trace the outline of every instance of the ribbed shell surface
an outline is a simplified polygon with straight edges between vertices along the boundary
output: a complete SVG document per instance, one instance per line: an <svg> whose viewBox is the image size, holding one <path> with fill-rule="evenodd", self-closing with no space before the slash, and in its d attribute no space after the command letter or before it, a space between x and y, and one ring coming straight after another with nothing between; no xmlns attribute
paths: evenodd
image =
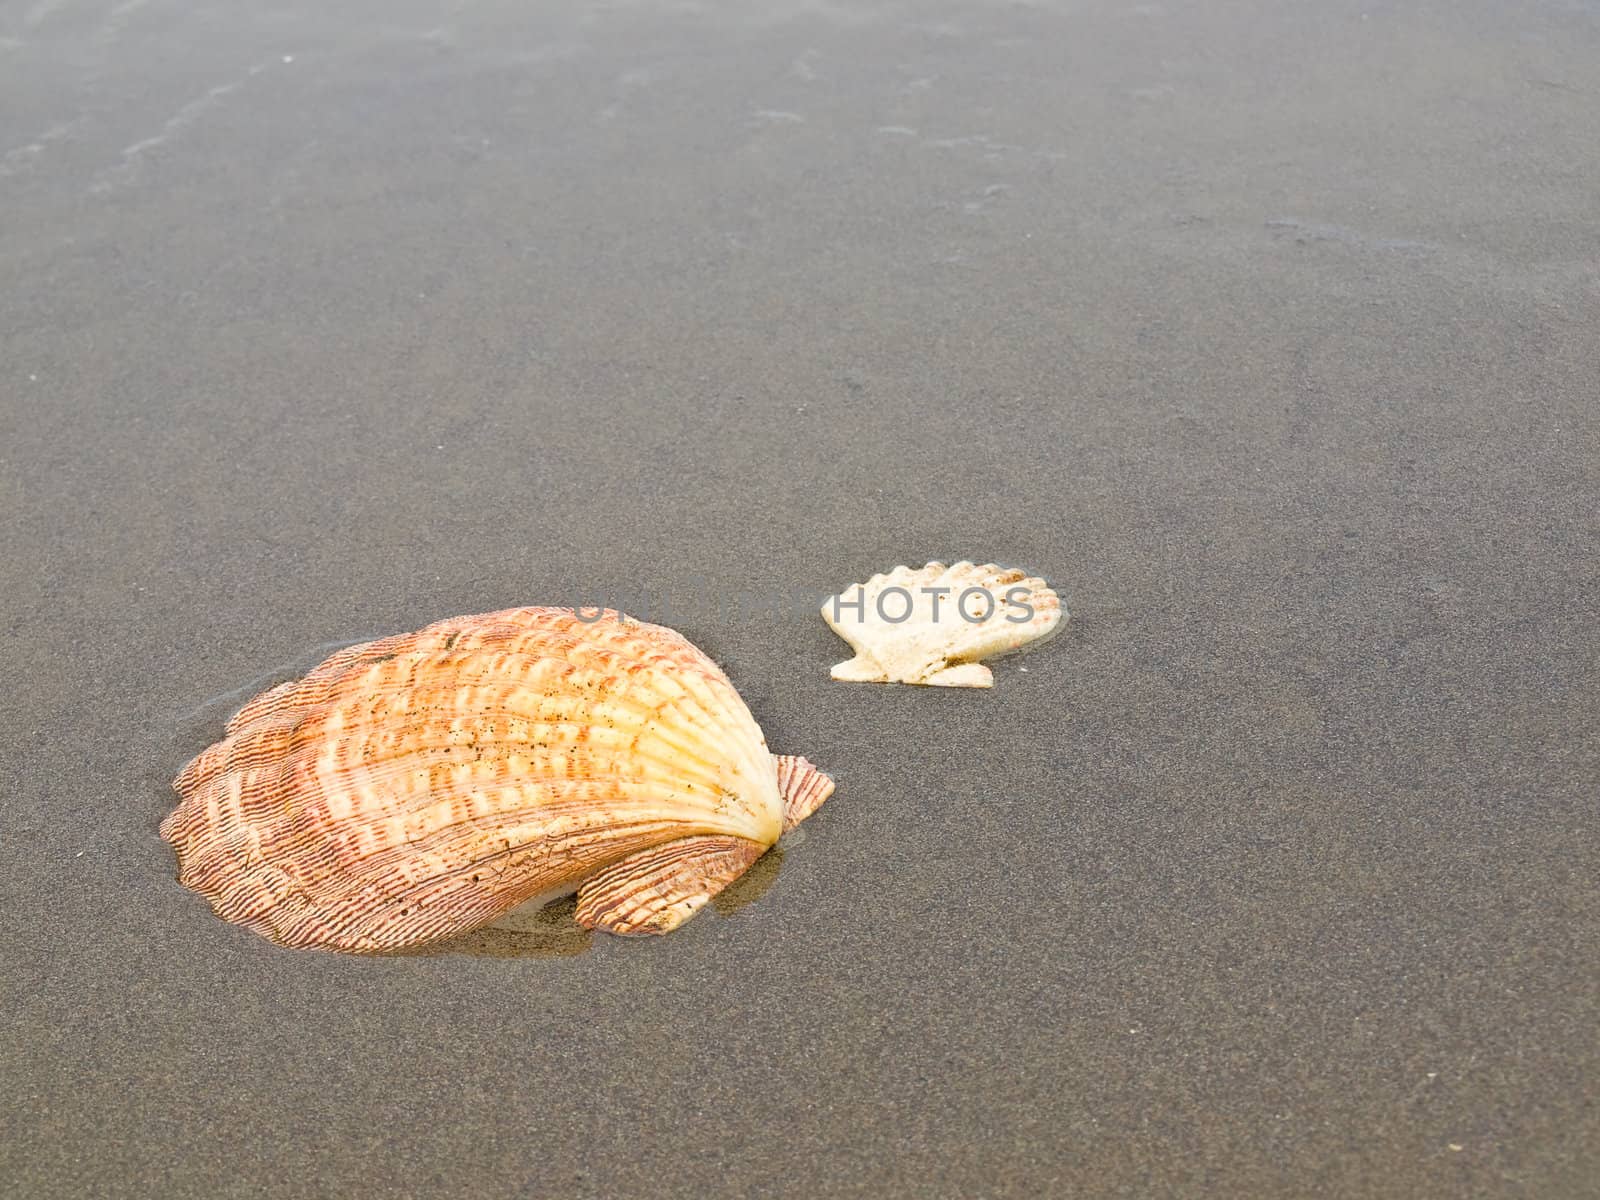
<svg viewBox="0 0 1600 1200"><path fill-rule="evenodd" d="M540 893L570 885L630 854L689 835L730 834L765 847L778 839L782 817L775 762L753 717L722 671L679 633L609 612L590 622L567 608L522 608L437 622L422 630L340 650L308 674L253 698L228 724L226 737L193 759L174 782L183 802L161 828L178 853L181 882L207 896L218 914L286 945L380 950L444 937L482 925Z"/></svg>

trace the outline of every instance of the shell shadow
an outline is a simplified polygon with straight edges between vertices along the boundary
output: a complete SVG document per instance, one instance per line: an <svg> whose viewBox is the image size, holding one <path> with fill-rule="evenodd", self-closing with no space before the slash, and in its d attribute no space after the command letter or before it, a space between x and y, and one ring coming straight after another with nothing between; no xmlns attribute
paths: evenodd
<svg viewBox="0 0 1600 1200"><path fill-rule="evenodd" d="M720 916L730 916L762 898L776 881L784 859L784 849L776 843L737 880L712 898L712 904Z"/></svg>
<svg viewBox="0 0 1600 1200"><path fill-rule="evenodd" d="M494 958L556 958L580 955L591 947L595 933L576 922L576 894L554 900L532 914L518 917L518 929L490 926L437 943L387 952L380 957L435 957L451 955ZM711 903L721 917L728 917L761 899L776 881L784 859L784 849L775 845L730 886L712 898Z"/></svg>
<svg viewBox="0 0 1600 1200"><path fill-rule="evenodd" d="M389 952L381 956L396 958L456 955L493 958L555 958L576 956L588 950L595 935L575 921L576 896L569 896L552 902L537 912L521 919L519 929L487 927L436 943Z"/></svg>

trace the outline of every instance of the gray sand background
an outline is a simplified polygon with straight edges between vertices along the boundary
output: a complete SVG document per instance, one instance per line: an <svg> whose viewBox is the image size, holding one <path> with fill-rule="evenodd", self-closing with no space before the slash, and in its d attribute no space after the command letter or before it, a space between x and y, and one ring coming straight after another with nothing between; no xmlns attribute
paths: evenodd
<svg viewBox="0 0 1600 1200"><path fill-rule="evenodd" d="M1600 9L1593 3L1073 3L281 4L40 0L0 8L0 903L3 907L0 1194L21 1197L828 1195L1431 1197L1600 1195L1600 840L1595 821L1600 670ZM834 685L826 671L847 649L807 611L725 616L690 602L672 620L731 672L777 750L804 752L837 775L838 794L741 892L664 941L586 938L560 910L531 932L372 961L281 950L209 916L156 835L172 775L248 693L312 663L328 645L510 604L832 590L897 562L965 555L1026 566L1059 583L1074 621L1037 653L1003 662L991 694Z"/></svg>

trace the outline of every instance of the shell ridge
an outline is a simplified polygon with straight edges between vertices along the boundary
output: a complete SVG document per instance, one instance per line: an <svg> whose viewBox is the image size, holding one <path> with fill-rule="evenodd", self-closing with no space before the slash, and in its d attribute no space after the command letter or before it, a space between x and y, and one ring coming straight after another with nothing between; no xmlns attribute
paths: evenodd
<svg viewBox="0 0 1600 1200"><path fill-rule="evenodd" d="M783 829L785 833L793 829L814 812L836 790L833 779L819 770L803 756L782 755L775 757L778 785L784 806Z"/></svg>
<svg viewBox="0 0 1600 1200"><path fill-rule="evenodd" d="M538 735L523 738L502 734L490 745L510 748L506 754L469 760L451 758L453 751L472 749L476 746L432 741L402 745L384 754L367 755L336 770L332 775L336 780L358 773L370 784L391 784L442 767L469 768L486 762L508 766L515 757L537 757L518 753L522 750L542 751L547 755L562 754L563 758L590 745L601 751L627 751L631 758L691 777L694 782L713 786L719 779L714 763L703 752L648 728L635 735L587 743L575 737L550 747ZM525 771L521 777L529 782L579 777L574 775ZM296 764L316 761L315 746L298 749L288 760ZM570 728L576 732L590 727L577 722L539 722L545 729ZM584 777L628 779L612 771ZM432 781L424 787L399 789L407 793L434 789ZM587 756L571 755L575 760Z"/></svg>
<svg viewBox="0 0 1600 1200"><path fill-rule="evenodd" d="M222 895L213 882L233 864L243 863L246 878L270 867L274 878L293 885L314 906L337 900L339 892L372 878L381 878L394 864L422 856L442 856L454 842L522 829L524 840L512 840L509 853L517 853L549 839L551 827L565 818L593 811L600 795L614 795L615 780L557 780L538 785L545 793L537 804L529 800L499 811L462 814L418 836L405 837L349 862L338 851L343 839L330 831L341 828L357 834L367 826L357 819L318 823L319 813L301 809L288 818L263 825L250 822L235 813L201 826L196 837L188 837L196 806L186 804L169 815L162 832L179 850L181 880L208 895ZM703 808L690 808L682 796L672 795L664 783L634 797L638 807L674 813L672 822L625 820L592 823L564 831L564 839L597 839L614 829L658 830L657 837L667 839L686 831L738 835L727 823ZM472 864L504 856L508 851L498 847L482 856L470 851L460 866L443 872L448 874L471 869ZM241 782L236 775L215 778L208 789L209 798L219 798ZM298 879L270 865L265 853L300 864L302 875ZM283 890L257 883L249 892ZM333 881L333 895L320 883Z"/></svg>
<svg viewBox="0 0 1600 1200"><path fill-rule="evenodd" d="M407 904L420 893L448 881L462 882L468 872L480 873L498 859L509 859L538 846L546 839L541 835L520 843L512 841L394 889L383 889L391 862L376 870L345 871L337 882L344 884L333 896L319 895L315 884L328 876L299 880L265 858L245 856L239 870L230 881L217 882L219 862L203 873L185 872L187 885L202 891L218 915L231 920L246 917L283 935L287 944L313 944L331 938L341 944L361 922L399 904ZM574 880L597 868L595 864L579 858L564 872L517 871L534 863L511 865L494 874L500 883L507 871L517 872L518 887L506 893L494 892L492 902L483 907L483 923L516 906L543 888ZM642 844L661 844L682 835L679 825L659 821L653 826L637 825L632 842L611 848L598 865L625 856ZM307 922L322 926L326 936L303 942L293 940ZM364 905L360 902L370 897L377 902ZM598 843L600 830L590 841Z"/></svg>
<svg viewBox="0 0 1600 1200"><path fill-rule="evenodd" d="M427 894L448 884L481 883L480 875L488 869L497 885L505 885L508 874L514 886L482 890L471 925L454 924L443 932L406 932L399 943L381 939L384 944L409 944L429 937L459 932L490 922L542 891L573 882L645 846L659 845L681 836L681 827L660 821L653 826L638 824L629 842L612 841L603 854L579 857L572 850L600 844L602 829L577 847L568 846L563 870L540 869L546 862L537 859L519 863L512 860L546 842L543 836L520 843L507 840L506 844L405 884L398 889L385 887L389 870L361 871L357 877L365 886L345 892L319 908L323 913L340 915L328 923L333 936L344 940L365 923L397 920L391 910L403 905L400 917L410 915L404 909L421 902ZM506 860L498 871L489 869L496 860ZM373 903L358 903L370 895ZM411 850L409 845L395 850Z"/></svg>
<svg viewBox="0 0 1600 1200"><path fill-rule="evenodd" d="M567 847L621 832L661 828L669 837L682 830L713 834L731 833L727 828L703 815L675 813L671 821L626 816L588 822L563 819L594 811L592 801L563 805L559 802L539 807L537 818L530 818L526 810L510 810L496 813L464 816L445 822L420 836L405 838L373 849L352 862L337 861L332 853L327 855L331 869L325 874L342 881L353 881L388 870L392 864L411 859L445 860L453 848L463 855L467 868L477 859L469 843L474 839L500 842L513 833L508 849L497 847L488 857L520 852L534 846L554 843ZM661 804L658 809L670 811L671 805ZM440 871L445 875L456 868L452 867Z"/></svg>
<svg viewBox="0 0 1600 1200"><path fill-rule="evenodd" d="M398 715L378 703L389 696L408 695L415 703L410 707L423 708L427 701L459 695L461 687L407 688L402 685L386 691L363 691L362 699L370 702L370 708L351 717L347 708L330 709L330 700L307 708L294 730L299 741L311 741L320 736L325 725L337 715L343 718L340 731L349 736L394 723ZM720 729L727 721L744 715L732 707L724 695L714 711L705 711L713 697L696 697L693 693L663 694L645 687L619 689L608 699L604 712L607 717L614 718L646 697L659 698L653 713L638 723L639 728L649 724L652 716L687 698L695 700L700 711L683 714L693 721L694 728L702 732ZM477 706L470 711L474 718L499 717L552 726L592 727L596 722L542 716L535 710L527 710L502 703L494 706ZM540 689L531 684L515 684L507 682L496 689L502 691L535 693ZM438 717L436 721L460 718Z"/></svg>
<svg viewBox="0 0 1600 1200"><path fill-rule="evenodd" d="M690 836L652 847L618 861L590 878L579 888L576 918L581 925L624 935L664 934L679 926L752 865L767 847L738 837Z"/></svg>

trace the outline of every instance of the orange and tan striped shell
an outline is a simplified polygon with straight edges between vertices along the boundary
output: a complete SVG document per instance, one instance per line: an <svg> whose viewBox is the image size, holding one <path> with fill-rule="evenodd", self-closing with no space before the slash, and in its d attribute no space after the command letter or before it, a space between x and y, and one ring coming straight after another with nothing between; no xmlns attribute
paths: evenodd
<svg viewBox="0 0 1600 1200"><path fill-rule="evenodd" d="M580 885L578 919L619 933L665 932L686 918L827 797L833 783L801 759L776 759L736 689L710 659L675 631L608 612L593 621L568 609L534 607L442 620L420 631L343 649L304 676L254 697L228 724L226 736L191 761L174 781L183 802L161 825L178 856L181 883L207 896L217 914L285 945L377 952L442 938L483 926L535 897Z"/></svg>

